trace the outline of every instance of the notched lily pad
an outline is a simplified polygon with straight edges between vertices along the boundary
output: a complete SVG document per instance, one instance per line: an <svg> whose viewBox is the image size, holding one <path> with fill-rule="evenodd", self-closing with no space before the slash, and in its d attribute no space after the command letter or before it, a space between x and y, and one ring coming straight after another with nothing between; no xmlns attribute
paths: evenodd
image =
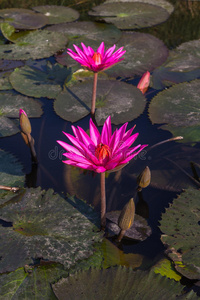
<svg viewBox="0 0 200 300"><path fill-rule="evenodd" d="M81 42L85 43L85 38L90 39L98 42L100 46L102 39L107 46L107 44L111 45L117 42L120 38L122 34L120 30L115 26L111 24L102 23L87 21L79 21L81 22L76 22L69 24L65 24L50 26L47 27L47 30L52 31L60 32L62 33L66 33L69 39L72 40L74 44L77 44L77 39L81 38Z"/></svg>
<svg viewBox="0 0 200 300"><path fill-rule="evenodd" d="M8 9L4 9L0 10L0 17L4 19L5 22L9 22L9 24L13 26L17 29L36 29L40 28L44 26L48 23L48 20L46 16L42 14L33 12L32 10L19 8L6 8Z"/></svg>
<svg viewBox="0 0 200 300"><path fill-rule="evenodd" d="M136 214L135 215L135 216L133 224L131 228L127 230L126 231L123 238L131 239L133 240L142 241L144 240L151 235L152 232L150 227L148 225L146 220L142 217ZM118 224L118 220L120 213L120 211L114 211L106 214L106 217L108 221L106 225L111 235L117 235L119 234L121 229L119 228Z"/></svg>
<svg viewBox="0 0 200 300"><path fill-rule="evenodd" d="M60 33L59 35L55 32L50 32L46 30L36 30L38 31L33 31L28 34L17 39L15 44L1 45L0 50L0 59L20 60L35 59L47 58L54 54L58 51L64 48L67 43L67 38L65 34Z"/></svg>
<svg viewBox="0 0 200 300"><path fill-rule="evenodd" d="M200 76L200 58L199 56L200 40L195 40L193 41L185 42L173 50L169 51L169 55L167 60L162 66L155 70L152 74L152 87L156 89L161 89L165 87L165 86L169 86L175 83L179 83L193 80Z"/></svg>
<svg viewBox="0 0 200 300"><path fill-rule="evenodd" d="M36 118L41 116L42 112L41 103L31 98L26 97L19 94L13 91L5 91L7 92L2 91L1 93L0 91L0 121L1 119L0 126L0 137L8 136L11 135L15 134L20 131L19 130L18 126L11 120L7 118L18 118L19 116L19 109L22 108L24 109L29 117L34 117Z"/></svg>
<svg viewBox="0 0 200 300"><path fill-rule="evenodd" d="M160 228L163 233L161 239L164 244L168 246L167 254L174 261L176 269L182 274L187 277L191 279L200 279L200 260L199 253L200 249L199 234L199 226L200 214L199 203L200 191L195 189L191 188L182 193L176 200L175 198L173 202L170 206L162 216L160 223Z"/></svg>
<svg viewBox="0 0 200 300"><path fill-rule="evenodd" d="M0 249L0 272L12 271L27 264L32 264L35 259L41 259L49 261L56 262L63 264L65 268L69 268L75 265L77 261L87 258L94 253L94 243L100 241L102 233L98 232L99 219L97 214L85 203L82 202L81 213L78 205L76 210L77 201L75 197L71 197L67 200L56 194L51 190L45 191L38 188L36 189L27 189L20 202L3 207L0 211L0 218L7 222L12 222L13 227L0 227L1 240Z"/></svg>
<svg viewBox="0 0 200 300"><path fill-rule="evenodd" d="M78 19L80 15L79 12L69 7L64 6L50 5L44 5L46 6L41 6L33 7L32 9L45 15L47 19L47 23L50 24L56 24L68 22L72 22Z"/></svg>
<svg viewBox="0 0 200 300"><path fill-rule="evenodd" d="M108 115L111 115L112 123L117 124L132 120L140 115L143 111L145 107L146 102L145 98L141 92L135 87L126 83L113 80L99 80L97 85L96 114L96 120L99 125L103 125ZM77 121L90 113L91 102L92 96L92 91L93 81L87 81L73 86L68 88L58 95L54 103L54 109L57 114L64 119L73 122Z"/></svg>
<svg viewBox="0 0 200 300"><path fill-rule="evenodd" d="M140 75L144 74L147 70L150 72L163 63L167 58L168 54L168 50L162 41L155 37L149 34L136 32L123 32L122 37L116 45L117 49L123 46L126 51L124 55L124 60L118 64L105 71L105 72L111 76L132 77L130 76Z"/></svg>
<svg viewBox="0 0 200 300"><path fill-rule="evenodd" d="M166 123L168 124L160 127L165 130L168 130L177 135L182 135L184 138L183 142L191 141L196 142L200 140L199 130L200 126L200 105L199 101L200 87L200 80L195 80L188 83L182 83L174 86L160 93L154 97L150 104L149 109L149 115L152 122L153 123L161 124Z"/></svg>
<svg viewBox="0 0 200 300"><path fill-rule="evenodd" d="M197 295L192 291L183 295L183 287L181 284L162 276L152 272L136 271L123 267L111 267L113 268L99 270L93 269L83 272L78 272L66 278L63 278L56 283L52 285L54 293L59 300L65 300L67 294L67 299L72 300L81 300L85 299L89 300L116 299L132 299L136 300L147 299L155 299L164 300L169 299L173 300L178 299L197 299Z"/></svg>
<svg viewBox="0 0 200 300"><path fill-rule="evenodd" d="M22 68L16 68L14 72L10 75L10 81L14 89L23 94L29 96L38 98L42 97L46 97L51 99L56 97L62 90L62 88L67 77L71 75L71 70L58 64L53 65L49 62L44 66L43 70L39 70L33 67L25 66Z"/></svg>
<svg viewBox="0 0 200 300"><path fill-rule="evenodd" d="M89 15L101 17L105 22L114 24L117 27L121 29L139 29L156 25L163 22L167 20L170 14L166 10L161 7L153 5L147 3L137 2L117 2L115 3L104 3L100 5L93 8L89 13Z"/></svg>
<svg viewBox="0 0 200 300"><path fill-rule="evenodd" d="M12 187L23 187L25 178L24 174L22 171L23 167L16 157L11 154L4 151L4 150L0 149L0 185ZM0 189L0 206L15 196L16 195L12 192Z"/></svg>

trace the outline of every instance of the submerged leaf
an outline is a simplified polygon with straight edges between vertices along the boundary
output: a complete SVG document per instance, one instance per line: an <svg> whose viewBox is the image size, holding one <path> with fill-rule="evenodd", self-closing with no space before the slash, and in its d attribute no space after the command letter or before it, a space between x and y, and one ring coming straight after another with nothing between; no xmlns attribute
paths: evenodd
<svg viewBox="0 0 200 300"><path fill-rule="evenodd" d="M161 274L162 276L166 276L167 278L177 280L175 281L180 281L182 277L176 270L173 265L172 261L166 258L163 258L157 263L156 264L153 268L154 272L157 274Z"/></svg>

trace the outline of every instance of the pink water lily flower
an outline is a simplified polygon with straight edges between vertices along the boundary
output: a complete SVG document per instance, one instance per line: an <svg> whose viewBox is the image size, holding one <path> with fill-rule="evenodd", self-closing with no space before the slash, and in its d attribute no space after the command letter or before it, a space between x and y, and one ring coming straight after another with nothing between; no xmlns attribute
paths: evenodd
<svg viewBox="0 0 200 300"><path fill-rule="evenodd" d="M88 134L80 127L75 128L73 125L72 127L75 137L69 134L64 132L73 145L73 146L66 143L62 141L57 141L67 152L63 154L69 159L62 162L66 163L66 164L94 171L100 173L113 169L127 163L148 145L138 145L132 148L131 146L135 141L138 136L138 133L131 135L134 127L126 131L127 125L129 123L126 123L112 133L111 122L111 117L109 116L105 122L102 130L101 135L93 122L90 118L90 138Z"/></svg>
<svg viewBox="0 0 200 300"><path fill-rule="evenodd" d="M67 49L67 53L75 60L81 64L81 65L94 72L97 72L102 71L123 60L125 58L119 58L127 51L123 51L123 47L119 48L115 53L114 51L116 46L114 45L110 48L105 51L105 49L104 42L102 42L96 52L89 46L87 47L82 43L81 43L83 50L81 50L78 46L74 45L73 45L77 53L73 52L71 49Z"/></svg>

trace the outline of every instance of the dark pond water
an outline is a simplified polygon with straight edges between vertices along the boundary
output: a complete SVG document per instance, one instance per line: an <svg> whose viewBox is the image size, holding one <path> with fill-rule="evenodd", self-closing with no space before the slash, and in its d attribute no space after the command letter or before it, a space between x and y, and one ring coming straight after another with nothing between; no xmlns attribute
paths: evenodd
<svg viewBox="0 0 200 300"><path fill-rule="evenodd" d="M123 169L120 177L116 178L115 174L111 173L106 180L107 206L107 210L109 211L122 209L125 204L133 196L138 203L138 197L136 193L136 176L148 165L152 172L152 184L142 191L144 200L142 211L146 214L148 222L152 229L152 235L143 242L137 243L126 241L122 241L120 247L126 253L138 253L144 255L152 261L164 253L164 247L160 240L161 233L158 227L161 215L181 190L192 184L190 178L180 169L182 168L192 176L193 176L190 166L190 162L193 158L198 164L200 161L199 143L192 145L188 143L169 142L156 147L150 151L144 151L142 156L133 159L129 165ZM62 150L55 140L62 140L67 141L61 131L72 133L71 127L71 123L64 120L55 114L53 107L53 100L41 99L44 113L40 119L31 119L32 129L32 135L35 140L35 146L39 163L37 167L31 164L30 155L28 150L22 139L20 134L0 139L0 148L13 153L19 160L23 164L26 175L26 186L31 187L35 187L40 186L45 189L52 188L59 193L71 193L85 199L99 211L100 205L99 174L94 176L90 173L84 174L76 170L71 169L62 163ZM171 1L175 6L175 10L171 17L163 24L154 27L149 29L144 29L140 32L147 32L153 34L163 40L167 46L171 49L186 41L200 38L200 12L195 11L200 10L200 4L193 12L187 7L188 1ZM161 130L158 125L152 125L148 115L148 103L158 91L149 88L146 96L148 100L147 106L143 114L134 121L129 123L128 128L136 124L136 131L140 134L137 140L137 143L153 145L167 139L171 138L172 134L168 131ZM88 130L89 116L72 125L78 125L85 130ZM139 78L129 80L130 84L137 85ZM187 35L185 30L187 26ZM181 5L181 2L186 4Z"/></svg>

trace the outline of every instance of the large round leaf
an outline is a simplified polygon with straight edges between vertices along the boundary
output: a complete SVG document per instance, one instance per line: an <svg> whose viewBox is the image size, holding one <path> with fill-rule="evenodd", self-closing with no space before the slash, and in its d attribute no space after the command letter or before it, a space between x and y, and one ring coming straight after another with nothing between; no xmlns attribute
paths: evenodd
<svg viewBox="0 0 200 300"><path fill-rule="evenodd" d="M33 67L25 66L22 68L16 68L14 72L10 75L10 81L14 89L23 94L29 96L39 98L41 97L54 98L62 91L62 87L68 75L70 75L71 71L65 67L59 64L51 65L51 63L47 63L43 70L39 70Z"/></svg>
<svg viewBox="0 0 200 300"><path fill-rule="evenodd" d="M99 270L91 269L89 271L79 272L66 278L62 278L58 283L53 284L53 290L59 300L66 300L66 294L68 300L81 300L85 299L90 300L102 300L111 299L115 300L120 299L126 300L131 299L138 300L145 299L164 300L168 299L172 300L179 299L197 299L196 294L192 291L182 296L183 290L183 286L180 284L152 272L136 271L127 268L119 267L117 268L112 268Z"/></svg>
<svg viewBox="0 0 200 300"><path fill-rule="evenodd" d="M98 6L94 7L92 11L89 12L89 15L102 17L106 22L114 24L117 27L121 29L134 29L138 28L149 27L158 24L167 20L170 14L164 9L158 6L153 5L145 3L137 2L118 2L116 3L104 3Z"/></svg>
<svg viewBox="0 0 200 300"><path fill-rule="evenodd" d="M110 69L106 70L106 73L112 76L130 77L136 75L141 75L147 71L151 71L163 63L166 59L168 55L168 50L162 41L153 36L149 34L134 32L127 32L123 33L122 37L116 45L118 48L123 46L126 51L124 55L124 60L115 66L111 67Z"/></svg>
<svg viewBox="0 0 200 300"><path fill-rule="evenodd" d="M146 103L145 98L139 90L135 87L126 83L114 80L99 80L97 85L96 114L96 120L99 125L103 125L109 114L111 117L112 123L117 124L132 120L140 115L143 111ZM73 122L77 121L90 113L91 102L92 96L92 91L93 81L88 81L73 86L68 88L61 93L56 99L54 103L54 108L57 114L64 119Z"/></svg>
<svg viewBox="0 0 200 300"><path fill-rule="evenodd" d="M199 54L200 40L193 40L195 41L186 42L177 47L176 49L169 51L169 55L167 60L162 66L157 69L155 69L152 75L152 87L156 89L161 89L172 84L186 81L190 81L200 76L200 58Z"/></svg>
<svg viewBox="0 0 200 300"><path fill-rule="evenodd" d="M6 8L8 9L4 9L0 10L0 17L4 18L5 23L6 22L10 22L8 23L13 26L17 29L36 29L40 28L44 26L48 23L48 19L45 15L38 13L36 13L28 9L16 8Z"/></svg>
<svg viewBox="0 0 200 300"><path fill-rule="evenodd" d="M66 33L67 35L70 39L74 39L73 43L77 45L76 40L81 37L83 44L84 42L84 38L88 37L87 38L98 42L100 46L100 41L104 41L105 44L113 44L117 42L121 36L121 32L118 28L111 24L100 23L96 22L86 21L79 21L81 22L76 22L69 24L65 24L50 26L47 27L47 30L52 31L60 32L62 33Z"/></svg>
<svg viewBox="0 0 200 300"><path fill-rule="evenodd" d="M185 276L191 279L200 279L200 260L199 253L200 249L199 228L200 212L199 207L199 203L200 191L195 189L189 189L184 192L176 199L174 199L173 203L166 211L162 216L161 224L160 228L163 233L161 239L164 244L168 246L168 254L170 258L174 260L177 270Z"/></svg>
<svg viewBox="0 0 200 300"><path fill-rule="evenodd" d="M0 137L8 136L11 135L15 134L20 131L19 130L18 126L17 126L7 117L12 118L18 118L19 116L19 110L20 108L26 111L28 117L39 117L42 115L42 111L41 104L37 101L31 98L26 97L19 94L13 91L9 91L3 92L4 91L0 92L0 121L1 119L0 126Z"/></svg>
<svg viewBox="0 0 200 300"><path fill-rule="evenodd" d="M195 80L191 82L179 84L161 92L153 98L149 108L149 113L152 123L156 123L160 124L167 123L167 125L162 125L161 128L166 130L170 130L173 134L177 135L182 135L184 139L183 141L200 141L199 127L200 129L200 104L199 100L200 90L200 80Z"/></svg>
<svg viewBox="0 0 200 300"><path fill-rule="evenodd" d="M101 239L101 234L96 232L98 229L96 226L99 220L97 214L85 203L73 197L66 200L51 190L45 191L39 188L35 189L27 189L20 202L11 204L0 209L0 218L7 222L12 222L13 227L0 227L1 240L0 249L0 272L12 271L19 267L33 263L33 259L42 259L61 263L67 268L72 267L79 260L89 257L94 252L93 244Z"/></svg>
<svg viewBox="0 0 200 300"><path fill-rule="evenodd" d="M1 45L0 50L0 58L14 60L26 60L30 58L37 59L49 57L66 46L67 42L67 38L65 34L60 33L59 35L54 32L50 32L46 30L38 30L31 32L27 35L17 39L15 44Z"/></svg>
<svg viewBox="0 0 200 300"><path fill-rule="evenodd" d="M174 8L172 4L165 0L139 0L141 1L135 0L106 0L105 3L109 3L122 2L141 2L150 4L159 6L167 10L169 13L170 15L173 12Z"/></svg>
<svg viewBox="0 0 200 300"><path fill-rule="evenodd" d="M43 14L47 17L48 21L46 22L49 24L57 24L67 22L72 22L78 19L79 17L79 12L69 7L64 6L48 5L44 5L46 6L41 6L33 7L34 10Z"/></svg>
<svg viewBox="0 0 200 300"><path fill-rule="evenodd" d="M11 187L22 187L24 184L24 174L22 171L23 167L19 161L11 154L6 152L1 149L0 150L0 185ZM13 197L13 192L10 191L0 190L0 206Z"/></svg>

